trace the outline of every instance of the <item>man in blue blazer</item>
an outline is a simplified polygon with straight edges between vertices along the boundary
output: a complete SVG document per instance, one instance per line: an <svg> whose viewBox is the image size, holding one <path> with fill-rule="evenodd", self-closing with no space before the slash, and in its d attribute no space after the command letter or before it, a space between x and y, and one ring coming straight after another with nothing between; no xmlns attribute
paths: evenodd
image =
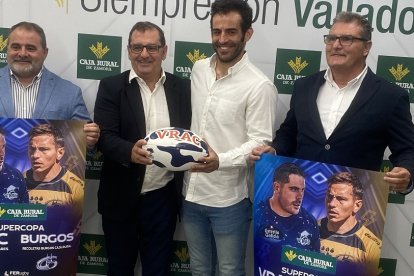
<svg viewBox="0 0 414 276"><path fill-rule="evenodd" d="M39 91L35 106L33 111L32 118L50 119L57 120L73 119L84 120L90 120L90 117L85 105L80 88L72 83L43 68L41 80L39 86ZM16 117L11 85L10 81L11 75L10 67L7 65L0 69L0 113L1 117L6 117L11 118Z"/></svg>
<svg viewBox="0 0 414 276"><path fill-rule="evenodd" d="M290 107L285 120L278 131L271 147L267 146L257 148L252 151L251 160L257 160L262 152L275 151L278 155L293 156L299 158L371 170L379 170L381 165L385 149L389 147L391 154L389 158L394 167L384 178L390 185L390 190L407 193L413 189L411 179L414 174L414 127L411 116L408 92L376 75L367 67L365 62L372 45L371 37L372 29L368 21L356 13L343 12L338 14L328 35L324 36L326 56L329 69L295 81Z"/></svg>
<svg viewBox="0 0 414 276"><path fill-rule="evenodd" d="M178 210L179 196L181 191L183 174L171 172L152 164L148 151L142 148L145 143L144 137L153 130L165 127L179 127L189 129L191 120L190 82L163 71L161 65L167 54L167 47L163 31L155 24L148 22L138 22L132 28L129 35L127 51L133 69L101 80L95 104L95 119L102 130L98 146L104 155L104 161L98 194L98 210L102 215L102 225L105 237L108 260L108 276L133 276L135 264L139 253L143 276L162 275L170 275L170 259L172 251L172 244Z"/></svg>
<svg viewBox="0 0 414 276"><path fill-rule="evenodd" d="M45 34L42 28L35 23L27 22L20 22L12 27L8 38L7 53L7 61L8 65L0 69L0 117L15 118L26 118L60 120L67 120L72 119L89 121L90 117L82 97L82 93L80 88L72 83L63 79L46 69L43 65L48 53ZM88 146L93 146L97 142L99 135L99 127L94 123L89 123L84 126Z"/></svg>

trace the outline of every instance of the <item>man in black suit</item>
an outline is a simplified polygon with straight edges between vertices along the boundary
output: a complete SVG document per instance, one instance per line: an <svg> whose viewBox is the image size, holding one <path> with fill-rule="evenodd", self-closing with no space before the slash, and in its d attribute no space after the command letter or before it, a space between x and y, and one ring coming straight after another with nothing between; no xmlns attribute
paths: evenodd
<svg viewBox="0 0 414 276"><path fill-rule="evenodd" d="M327 63L329 69L295 81L290 107L285 120L278 131L271 147L263 146L252 150L251 160L258 160L261 153L276 150L277 155L292 156L304 159L378 171L381 165L385 149L389 147L391 154L389 158L394 167L384 178L390 185L390 190L406 193L410 192L413 187L411 178L414 173L414 128L410 111L409 97L405 90L375 75L365 63L372 45L371 36L372 28L368 21L358 14L349 12L341 12L336 17L328 35L324 36Z"/></svg>
<svg viewBox="0 0 414 276"><path fill-rule="evenodd" d="M159 128L171 126L185 128L190 128L191 116L190 86L188 82L164 71L161 65L167 54L167 48L163 31L155 24L148 22L138 22L130 30L127 49L132 69L115 76L105 78L100 82L95 105L95 120L101 128L101 135L98 148L105 154L98 194L98 210L102 216L102 225L105 236L108 258L108 275L133 276L135 264L139 251L142 267L142 275L170 275L170 261L178 204L178 193L181 189L182 176L153 165L148 152L141 147L147 143L143 139L147 133Z"/></svg>

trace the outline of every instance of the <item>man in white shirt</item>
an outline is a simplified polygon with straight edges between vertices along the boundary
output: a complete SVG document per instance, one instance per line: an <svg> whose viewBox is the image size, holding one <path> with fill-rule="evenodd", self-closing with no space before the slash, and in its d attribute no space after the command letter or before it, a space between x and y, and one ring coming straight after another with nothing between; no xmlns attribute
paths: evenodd
<svg viewBox="0 0 414 276"><path fill-rule="evenodd" d="M262 152L276 151L277 155L292 156L298 158L371 170L380 170L385 148L389 147L391 154L389 158L394 167L384 178L390 185L390 190L406 193L411 192L413 187L411 178L414 173L414 130L407 91L374 74L366 64L366 59L372 46L372 28L368 20L356 13L348 12L341 12L336 17L328 35L324 35L325 49L328 69L295 81L291 102L291 107L273 142L273 148L268 146L256 148L252 152L252 160L257 160Z"/></svg>
<svg viewBox="0 0 414 276"><path fill-rule="evenodd" d="M188 80L184 80L163 70L162 63L166 57L168 48L163 30L154 23L139 21L130 29L127 48L132 69L116 75L102 79L100 83L95 104L95 118L102 130L99 147L105 158L102 170L98 195L98 210L102 216L102 225L104 233L108 258L108 276L133 276L137 257L140 256L142 272L142 276L170 275L170 261L173 244L173 238L181 195L176 191L181 191L183 173L168 171L153 164L146 149L141 147L147 142L143 139L147 134L159 128L172 127L189 128L191 120L190 84Z"/></svg>
<svg viewBox="0 0 414 276"><path fill-rule="evenodd" d="M246 2L241 0L217 0L212 4L211 15L211 28L212 42L215 53L212 57L196 62L191 73L192 115L191 130L204 138L209 145L209 156L198 160L204 162L196 165L185 176L183 194L185 198L183 205L183 223L189 248L192 271L192 275L214 275L216 259L215 250L218 258L219 275L245 275L245 252L251 216L251 203L248 197L248 185L251 181L251 172L248 166L248 157L251 150L261 144L269 143L272 139L275 119L277 96L276 88L270 80L250 62L244 47L253 34L252 23L252 10Z"/></svg>

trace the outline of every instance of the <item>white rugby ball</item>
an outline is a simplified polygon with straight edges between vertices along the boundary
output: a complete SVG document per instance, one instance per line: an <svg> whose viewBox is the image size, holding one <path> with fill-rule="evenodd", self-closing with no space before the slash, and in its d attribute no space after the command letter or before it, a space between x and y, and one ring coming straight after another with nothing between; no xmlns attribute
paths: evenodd
<svg viewBox="0 0 414 276"><path fill-rule="evenodd" d="M153 160L153 164L171 171L180 171L189 170L193 165L198 163L197 161L200 157L208 155L208 147L205 141L197 135L192 132L193 131L175 127L164 128L158 129L150 133L144 138L148 143L142 147L148 150L151 154L150 158Z"/></svg>

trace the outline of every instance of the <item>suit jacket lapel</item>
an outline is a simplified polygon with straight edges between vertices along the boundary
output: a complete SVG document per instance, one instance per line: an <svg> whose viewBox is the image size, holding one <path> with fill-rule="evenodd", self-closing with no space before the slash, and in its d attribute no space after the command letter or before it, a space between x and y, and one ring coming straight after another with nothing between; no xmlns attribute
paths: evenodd
<svg viewBox="0 0 414 276"><path fill-rule="evenodd" d="M38 94L36 101L35 107L32 118L41 118L45 116L43 116L44 110L46 110L52 96L53 90L55 86L55 81L56 81L50 72L45 68L44 68L40 82Z"/></svg>
<svg viewBox="0 0 414 276"><path fill-rule="evenodd" d="M10 81L10 70L8 66L6 66L0 70L0 108L4 110L2 112L0 109L0 114L5 114L7 118L11 118L15 117L15 113L12 95L12 93Z"/></svg>
<svg viewBox="0 0 414 276"><path fill-rule="evenodd" d="M131 80L131 83L128 83L128 78L129 74L127 74L127 77L125 81L127 82L125 91L129 106L135 118L136 122L136 127L138 131L139 137L145 137L146 133L145 113L144 112L142 100L139 88L139 86L136 79Z"/></svg>
<svg viewBox="0 0 414 276"><path fill-rule="evenodd" d="M309 123L313 125L315 131L315 135L317 135L317 139L324 141L326 140L326 136L324 132L322 123L320 118L319 111L317 105L317 99L320 87L322 86L325 81L324 76L324 72L326 71L322 71L319 75L317 79L314 83L314 84L309 87L309 90L307 94L307 99L309 111L309 119L310 119Z"/></svg>
<svg viewBox="0 0 414 276"><path fill-rule="evenodd" d="M177 111L179 107L179 100L181 100L177 96L175 92L175 83L171 77L166 73L166 80L164 84L164 88L167 102L168 110L169 110L170 124L172 126L176 126L180 124L179 119L178 113Z"/></svg>
<svg viewBox="0 0 414 276"><path fill-rule="evenodd" d="M375 79L375 75L368 67L368 71L362 83L348 109L344 114L334 131L334 132L341 127L348 121L352 118L352 116L360 110L365 104L376 92L378 88Z"/></svg>

